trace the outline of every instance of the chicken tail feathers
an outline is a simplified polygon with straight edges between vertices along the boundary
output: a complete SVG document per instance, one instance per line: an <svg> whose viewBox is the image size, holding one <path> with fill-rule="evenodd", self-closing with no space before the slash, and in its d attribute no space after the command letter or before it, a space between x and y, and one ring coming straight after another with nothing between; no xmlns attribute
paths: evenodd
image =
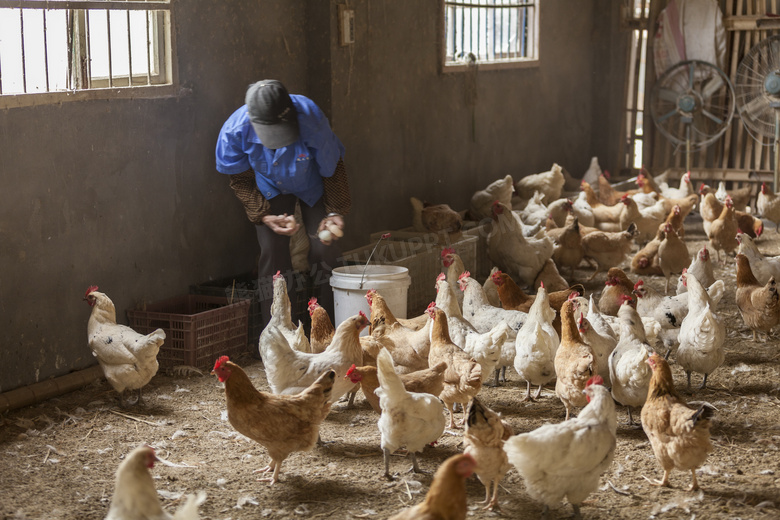
<svg viewBox="0 0 780 520"><path fill-rule="evenodd" d="M201 518L198 511L198 507L206 501L206 493L203 491L199 491L196 495L188 494L186 501L176 512L173 517L173 520L198 520Z"/></svg>
<svg viewBox="0 0 780 520"><path fill-rule="evenodd" d="M712 418L716 409L715 407L708 403L704 402L698 403L689 403L689 405L693 404L698 405L698 407L690 419L695 428L697 422L701 420L706 420Z"/></svg>

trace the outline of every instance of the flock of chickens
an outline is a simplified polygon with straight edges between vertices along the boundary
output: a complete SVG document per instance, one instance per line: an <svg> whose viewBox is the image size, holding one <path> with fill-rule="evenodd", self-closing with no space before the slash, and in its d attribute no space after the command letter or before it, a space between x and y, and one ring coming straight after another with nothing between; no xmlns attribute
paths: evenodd
<svg viewBox="0 0 780 520"><path fill-rule="evenodd" d="M675 386L667 357L685 369L689 391L692 373L703 374L701 389L724 360L725 327L717 309L727 287L714 277L711 249L723 263L736 251L736 302L745 323L757 339L780 323L780 299L775 282L780 274L780 258L763 257L753 240L763 232L763 223L748 210L749 191L727 193L722 184L716 192L704 184L696 192L687 173L677 189L648 174L639 174L636 190L618 193L601 172L587 172L576 196L561 196L573 180L556 164L550 171L513 181L508 175L473 195L468 214L473 219L492 218L487 253L496 266L483 284L474 279L454 250L442 249L443 272L433 281L435 300L422 315L407 319L396 318L379 292L367 290L370 317L360 313L335 326L316 300L310 301L311 333L294 324L284 276L275 276L271 318L257 343L271 392L258 391L240 366L223 356L216 360L213 372L224 385L228 419L235 430L265 447L271 460L260 480L278 482L283 461L293 452L310 450L321 441L318 430L334 402L353 398L359 389L377 414L386 477L392 480L391 454L404 447L416 472L421 471L416 456L448 430L463 429L463 453L443 461L423 502L391 518L465 519L466 510L465 480L475 473L486 489L484 509L498 510L499 482L513 466L522 477L528 496L548 510L566 498L579 518L581 506L612 462L616 445L616 403L626 407L629 424L641 407L641 423L664 474L654 484L667 487L672 469L691 472L691 490L698 489L696 472L712 449L709 431L714 408L706 402L687 402ZM124 392L141 389L157 371L156 355L165 336L161 329L145 337L117 323L112 300L91 286L84 297L93 310L88 325L89 345L125 406ZM173 517L162 511L148 470L155 462L154 450L142 445L125 459L117 471L115 491L107 518L198 518L197 508L206 495L191 496ZM534 401L545 385L555 383L555 394L565 407L566 419L520 434L478 397L483 385L500 385L507 367L513 367L527 386L523 400ZM702 217L710 245L691 256L684 241L684 218L696 209ZM761 186L756 213L777 225L780 220L780 197ZM586 262L594 271L588 281L606 270L605 285L599 294L586 297L584 286L571 278ZM628 275L665 277L667 294L674 275L676 295L667 296ZM428 226L449 209L428 205ZM151 512L138 512L138 496L147 501Z"/></svg>

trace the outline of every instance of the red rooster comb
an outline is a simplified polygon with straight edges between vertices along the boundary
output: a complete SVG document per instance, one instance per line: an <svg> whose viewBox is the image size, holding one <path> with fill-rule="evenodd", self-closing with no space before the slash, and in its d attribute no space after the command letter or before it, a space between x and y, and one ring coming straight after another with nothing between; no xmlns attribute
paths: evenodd
<svg viewBox="0 0 780 520"><path fill-rule="evenodd" d="M455 254L455 250L452 248L443 248L441 252L441 258L445 258L447 256L451 254Z"/></svg>
<svg viewBox="0 0 780 520"><path fill-rule="evenodd" d="M426 310L428 310L432 309L437 306L436 305L435 301L433 301L427 306Z"/></svg>
<svg viewBox="0 0 780 520"><path fill-rule="evenodd" d="M229 361L229 357L227 356L221 356L216 362L213 370L216 370Z"/></svg>
<svg viewBox="0 0 780 520"><path fill-rule="evenodd" d="M604 381L602 377L599 375L597 375L592 377L587 381L586 386L587 387L593 385L604 385Z"/></svg>
<svg viewBox="0 0 780 520"><path fill-rule="evenodd" d="M602 175L607 179L609 179L611 178L611 174L606 170L604 170Z"/></svg>
<svg viewBox="0 0 780 520"><path fill-rule="evenodd" d="M633 303L633 298L630 296L625 294L620 296L621 305L627 303Z"/></svg>
<svg viewBox="0 0 780 520"><path fill-rule="evenodd" d="M459 276L458 280L460 281L464 279L465 278L470 277L470 273L469 271L465 271Z"/></svg>
<svg viewBox="0 0 780 520"><path fill-rule="evenodd" d="M308 303L309 308L318 304L318 300L317 297L311 297Z"/></svg>
<svg viewBox="0 0 780 520"><path fill-rule="evenodd" d="M436 281L437 282L445 280L446 276L446 274L445 273L441 273L437 276Z"/></svg>
<svg viewBox="0 0 780 520"><path fill-rule="evenodd" d="M641 279L635 283L633 290L635 290L635 291L642 287L644 285L644 281Z"/></svg>
<svg viewBox="0 0 780 520"><path fill-rule="evenodd" d="M354 364L353 363L346 373L347 376L351 375L354 371L356 369L356 365Z"/></svg>
<svg viewBox="0 0 780 520"><path fill-rule="evenodd" d="M282 276L280 271L279 269L273 277L273 280L278 280L276 279L282 278Z"/></svg>
<svg viewBox="0 0 780 520"><path fill-rule="evenodd" d="M575 291L572 291L567 298L568 301L573 301L577 298L579 293Z"/></svg>
<svg viewBox="0 0 780 520"><path fill-rule="evenodd" d="M369 289L366 293L365 297L369 305L369 306L373 305L373 298L376 294L376 290L374 289Z"/></svg>
<svg viewBox="0 0 780 520"><path fill-rule="evenodd" d="M367 321L368 321L368 319L365 313L361 310L360 312L359 310L359 316Z"/></svg>
<svg viewBox="0 0 780 520"><path fill-rule="evenodd" d="M544 283L543 281L540 281L540 288L543 289L545 288Z"/></svg>
<svg viewBox="0 0 780 520"><path fill-rule="evenodd" d="M91 293L96 291L98 290L98 286L94 285L90 285L92 286L89 286L85 293L84 299L85 298L91 294Z"/></svg>

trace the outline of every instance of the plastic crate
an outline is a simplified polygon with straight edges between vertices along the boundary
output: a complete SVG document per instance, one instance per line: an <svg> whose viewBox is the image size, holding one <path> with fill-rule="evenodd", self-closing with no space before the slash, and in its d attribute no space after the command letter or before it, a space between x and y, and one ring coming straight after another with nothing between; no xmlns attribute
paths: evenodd
<svg viewBox="0 0 780 520"><path fill-rule="evenodd" d="M464 263L467 269L471 269L473 278L483 283L487 279L494 264L488 255L487 238L491 230L492 224L492 219L484 219L481 221L468 221L464 222L464 236L477 237L475 260L471 265Z"/></svg>
<svg viewBox="0 0 780 520"><path fill-rule="evenodd" d="M391 231L391 237L380 242L370 262L380 265L390 265L406 267L409 271L411 282L407 296L407 311L409 316L420 315L436 296L435 285L438 274L444 271L440 253L444 247L452 247L467 267L475 264L477 237L463 235L448 243L441 243L435 234L415 233L401 230L396 232ZM365 264L376 242L368 245L345 252L343 256L345 265ZM378 240L384 232L372 234Z"/></svg>
<svg viewBox="0 0 780 520"><path fill-rule="evenodd" d="M158 354L158 361L161 368L171 368L178 365L190 365L205 371L212 368L216 359L222 355L235 356L246 351L247 339L248 312L251 304L250 299L239 299L230 304L225 297L201 295L185 295L147 304L144 310L126 310L130 327L143 334L147 334L160 327L166 332L166 339Z"/></svg>
<svg viewBox="0 0 780 520"><path fill-rule="evenodd" d="M247 342L248 340L248 350L253 354L257 352L257 342L266 324L262 317L260 307L260 295L257 278L250 273L245 273L232 277L227 277L190 286L189 290L190 294L198 294L227 297L230 302L236 298L250 299ZM291 316L294 323L302 321L307 329L310 325L310 317L308 313L308 302L310 297L318 295L318 288L314 287L310 276L296 272L294 292L291 298Z"/></svg>

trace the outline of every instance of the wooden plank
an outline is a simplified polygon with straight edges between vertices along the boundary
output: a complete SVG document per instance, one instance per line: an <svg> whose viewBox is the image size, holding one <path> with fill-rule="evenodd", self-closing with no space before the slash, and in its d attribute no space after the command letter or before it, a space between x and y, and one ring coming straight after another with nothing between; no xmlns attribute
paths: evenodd
<svg viewBox="0 0 780 520"><path fill-rule="evenodd" d="M732 137L732 133L734 126L734 122L732 119L732 123L727 129L722 139L723 147L723 151L721 157L721 167L725 168L729 165ZM732 33L727 35L727 49L731 48L731 62L732 66L725 71L729 77L733 82L735 75L735 69L732 65L736 59L737 46L733 44L737 34ZM729 15L733 14L734 4L734 0L727 0L726 5L726 14ZM734 118L739 119L738 114L735 114Z"/></svg>

